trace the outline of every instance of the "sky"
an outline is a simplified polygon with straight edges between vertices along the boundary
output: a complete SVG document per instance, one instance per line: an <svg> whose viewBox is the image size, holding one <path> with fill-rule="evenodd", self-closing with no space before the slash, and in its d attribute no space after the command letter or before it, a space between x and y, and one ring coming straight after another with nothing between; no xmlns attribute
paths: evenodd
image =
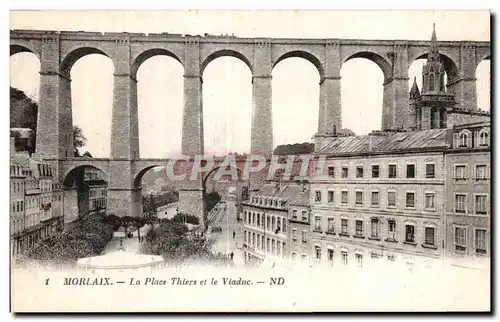
<svg viewBox="0 0 500 322"><path fill-rule="evenodd" d="M486 41L490 40L490 16L488 11L326 11L95 11L28 11L10 12L10 29L33 29L117 32L204 34L231 34L242 37L327 38L385 39L429 40L435 22L438 40L465 40ZM211 62L203 73L203 96L205 153L221 155L230 152L249 152L252 103L251 71L242 61L231 57L221 57ZM142 64L138 72L138 87L140 156L157 158L175 155L180 152L183 99L183 69L181 64L170 57L155 56ZM301 58L290 58L282 61L273 69L272 92L274 146L281 144L308 142L317 130L319 101L319 73L311 63ZM110 150L113 68L111 60L104 56L90 55L80 59L71 69L73 122L82 128L88 144L81 151L87 150L95 157L109 157ZM341 95L343 126L352 130L357 134L366 134L381 127L383 76L379 67L369 60L358 58L346 62L341 69ZM11 85L24 91L38 101L39 73L40 63L34 54L22 53L10 57L11 66L10 77ZM489 111L490 73L489 61L483 61L476 70L478 88L478 107ZM421 70L424 60L417 60L409 68L410 86L415 75L421 88Z"/></svg>

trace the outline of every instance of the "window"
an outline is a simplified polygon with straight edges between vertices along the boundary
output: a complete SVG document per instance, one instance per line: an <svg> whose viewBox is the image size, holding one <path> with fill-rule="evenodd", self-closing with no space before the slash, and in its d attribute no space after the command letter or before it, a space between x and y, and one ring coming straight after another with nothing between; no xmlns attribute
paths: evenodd
<svg viewBox="0 0 500 322"><path fill-rule="evenodd" d="M334 201L334 191L328 191L328 203L333 203Z"/></svg>
<svg viewBox="0 0 500 322"><path fill-rule="evenodd" d="M307 255L301 255L301 262L303 262L303 263L307 261Z"/></svg>
<svg viewBox="0 0 500 322"><path fill-rule="evenodd" d="M317 190L316 192L315 190L315 202L321 202L321 191Z"/></svg>
<svg viewBox="0 0 500 322"><path fill-rule="evenodd" d="M296 261L297 257L297 253L293 252L292 253L292 261Z"/></svg>
<svg viewBox="0 0 500 322"><path fill-rule="evenodd" d="M487 252L487 231L482 229L476 229L475 232L475 252L481 254L486 254Z"/></svg>
<svg viewBox="0 0 500 322"><path fill-rule="evenodd" d="M414 208L415 206L415 193L411 192L407 192L406 195L406 207L410 208Z"/></svg>
<svg viewBox="0 0 500 322"><path fill-rule="evenodd" d="M347 265L348 263L348 253L346 251L342 251L341 254L341 256L342 264Z"/></svg>
<svg viewBox="0 0 500 322"><path fill-rule="evenodd" d="M408 178L415 178L415 165L413 164L409 164L407 165L406 176Z"/></svg>
<svg viewBox="0 0 500 322"><path fill-rule="evenodd" d="M414 226L412 225L406 225L406 228L405 241L410 243L414 243Z"/></svg>
<svg viewBox="0 0 500 322"><path fill-rule="evenodd" d="M319 216L315 216L315 230L320 231L321 231L321 217Z"/></svg>
<svg viewBox="0 0 500 322"><path fill-rule="evenodd" d="M475 198L475 213L478 214L486 214L487 212L487 196L485 195L476 195Z"/></svg>
<svg viewBox="0 0 500 322"><path fill-rule="evenodd" d="M334 256L334 250L332 249L328 249L328 261L333 262Z"/></svg>
<svg viewBox="0 0 500 322"><path fill-rule="evenodd" d="M388 194L388 206L391 207L395 207L396 205L396 192L392 191L389 191Z"/></svg>
<svg viewBox="0 0 500 322"><path fill-rule="evenodd" d="M346 205L348 202L348 191L342 191L341 194L341 204L342 204Z"/></svg>
<svg viewBox="0 0 500 322"><path fill-rule="evenodd" d="M379 259L379 255L375 253L371 253L371 258L372 260L376 260Z"/></svg>
<svg viewBox="0 0 500 322"><path fill-rule="evenodd" d="M271 220L270 216L266 216L267 220L265 221L267 222L266 225L266 229L269 229L267 230L271 229Z"/></svg>
<svg viewBox="0 0 500 322"><path fill-rule="evenodd" d="M315 253L316 259L321 259L321 247L317 246L315 246Z"/></svg>
<svg viewBox="0 0 500 322"><path fill-rule="evenodd" d="M342 178L347 178L348 176L348 167L342 167Z"/></svg>
<svg viewBox="0 0 500 322"><path fill-rule="evenodd" d="M467 178L467 170L465 165L456 165L455 168L455 180L459 181L462 180L466 180Z"/></svg>
<svg viewBox="0 0 500 322"><path fill-rule="evenodd" d="M466 195L464 194L456 194L455 197L455 212L460 213L465 213L466 211Z"/></svg>
<svg viewBox="0 0 500 322"><path fill-rule="evenodd" d="M389 179L390 178L396 178L397 176L397 170L396 165L392 164L394 165L389 165L388 172Z"/></svg>
<svg viewBox="0 0 500 322"><path fill-rule="evenodd" d="M425 209L435 209L435 194L433 193L426 193L425 196Z"/></svg>
<svg viewBox="0 0 500 322"><path fill-rule="evenodd" d="M335 231L334 226L334 218L328 218L328 232L333 232Z"/></svg>
<svg viewBox="0 0 500 322"><path fill-rule="evenodd" d="M430 245L435 245L435 229L432 227L426 227L425 230L425 244Z"/></svg>
<svg viewBox="0 0 500 322"><path fill-rule="evenodd" d="M296 237L297 231L298 230L294 229L292 231L292 240L295 241L297 240L297 235Z"/></svg>
<svg viewBox="0 0 500 322"><path fill-rule="evenodd" d="M362 191L356 191L356 205L362 205L363 203L363 195Z"/></svg>
<svg viewBox="0 0 500 322"><path fill-rule="evenodd" d="M479 146L487 146L488 144L488 132L484 131L481 131L479 135Z"/></svg>
<svg viewBox="0 0 500 322"><path fill-rule="evenodd" d="M363 258L362 254L356 254L355 257L356 261L356 265L361 268L362 268L362 264Z"/></svg>
<svg viewBox="0 0 500 322"><path fill-rule="evenodd" d="M435 178L435 164L431 163L427 164L426 165L426 178Z"/></svg>
<svg viewBox="0 0 500 322"><path fill-rule="evenodd" d="M356 178L363 178L363 170L364 170L362 166L357 166L356 169Z"/></svg>
<svg viewBox="0 0 500 322"><path fill-rule="evenodd" d="M465 251L466 249L466 228L462 227L455 227L455 239L454 237L455 243L455 250L460 251Z"/></svg>
<svg viewBox="0 0 500 322"><path fill-rule="evenodd" d="M374 206L378 206L379 204L379 193L378 191L375 191L371 192L371 205Z"/></svg>
<svg viewBox="0 0 500 322"><path fill-rule="evenodd" d="M305 210L303 210L302 213L302 220L309 221L308 218L308 212Z"/></svg>
<svg viewBox="0 0 500 322"><path fill-rule="evenodd" d="M361 220L356 220L355 223L355 232L356 236L363 236L363 221Z"/></svg>
<svg viewBox="0 0 500 322"><path fill-rule="evenodd" d="M372 165L372 178L379 178L379 165Z"/></svg>
<svg viewBox="0 0 500 322"><path fill-rule="evenodd" d="M475 174L476 180L486 180L487 178L487 169L486 165L477 165L476 168L476 176Z"/></svg>
<svg viewBox="0 0 500 322"><path fill-rule="evenodd" d="M334 178L335 170L334 172L335 168L333 167L328 167L328 176L332 178Z"/></svg>
<svg viewBox="0 0 500 322"><path fill-rule="evenodd" d="M307 243L307 234L305 230L302 230L302 243Z"/></svg>
<svg viewBox="0 0 500 322"><path fill-rule="evenodd" d="M371 221L371 238L378 238L379 236L379 222L377 218L372 218Z"/></svg>
<svg viewBox="0 0 500 322"><path fill-rule="evenodd" d="M393 220L389 220L388 223L388 231L389 239L395 241L396 239L396 222Z"/></svg>
<svg viewBox="0 0 500 322"><path fill-rule="evenodd" d="M295 209L293 210L292 211L292 217L293 219L297 219L297 210Z"/></svg>
<svg viewBox="0 0 500 322"><path fill-rule="evenodd" d="M459 136L459 147L468 147L468 134L466 133L461 133Z"/></svg>
<svg viewBox="0 0 500 322"><path fill-rule="evenodd" d="M260 213L258 213L257 216L257 226L260 227Z"/></svg>
<svg viewBox="0 0 500 322"><path fill-rule="evenodd" d="M287 229L286 219L284 217L282 220L282 227L283 225L282 229L283 233L286 233Z"/></svg>
<svg viewBox="0 0 500 322"><path fill-rule="evenodd" d="M348 220L346 219L341 219L341 233L343 234L347 234L348 232Z"/></svg>

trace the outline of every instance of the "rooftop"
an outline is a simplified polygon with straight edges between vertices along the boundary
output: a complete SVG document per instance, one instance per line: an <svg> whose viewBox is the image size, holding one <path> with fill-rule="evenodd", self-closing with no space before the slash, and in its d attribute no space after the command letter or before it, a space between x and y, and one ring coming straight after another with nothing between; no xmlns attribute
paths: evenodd
<svg viewBox="0 0 500 322"><path fill-rule="evenodd" d="M373 135L363 135L347 137L339 137L335 138L318 152L320 154L353 154L393 152L393 151L444 148L448 147L447 138L448 129L432 129L432 130L409 132L389 133L383 136Z"/></svg>

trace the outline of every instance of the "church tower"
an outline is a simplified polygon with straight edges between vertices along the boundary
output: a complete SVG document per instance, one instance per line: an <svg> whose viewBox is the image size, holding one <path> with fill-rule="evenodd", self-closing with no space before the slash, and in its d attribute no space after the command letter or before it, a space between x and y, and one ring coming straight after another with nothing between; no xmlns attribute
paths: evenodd
<svg viewBox="0 0 500 322"><path fill-rule="evenodd" d="M445 68L439 53L435 28L435 24L433 24L433 31L427 61L422 70L422 90L420 91L416 83L415 77L410 93L409 107L410 111L410 130L424 130L440 128L447 128L447 111L452 109L455 104L454 95L446 92L445 81Z"/></svg>

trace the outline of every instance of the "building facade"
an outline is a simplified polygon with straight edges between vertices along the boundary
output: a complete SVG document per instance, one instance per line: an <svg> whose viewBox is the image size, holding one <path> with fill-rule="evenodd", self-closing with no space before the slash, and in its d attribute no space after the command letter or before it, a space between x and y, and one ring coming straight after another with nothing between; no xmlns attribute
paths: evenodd
<svg viewBox="0 0 500 322"><path fill-rule="evenodd" d="M289 228L288 233L289 255L289 262L292 267L298 264L309 264L311 254L310 237L310 217L311 213L310 208L310 190L309 183L302 183L302 192L290 202L288 214Z"/></svg>
<svg viewBox="0 0 500 322"><path fill-rule="evenodd" d="M446 255L454 263L466 265L480 265L489 259L491 252L490 248L491 234L490 220L491 216L491 184L490 175L491 171L490 123L476 123L454 127L452 134L449 138L451 148L445 153L446 179L446 216L445 220L446 226Z"/></svg>
<svg viewBox="0 0 500 322"><path fill-rule="evenodd" d="M288 257L289 251L288 235L289 233L289 210L290 204L299 197L303 189L298 185L275 182L266 184L259 190L252 195L250 199L241 203L244 222L244 239L243 243L245 262L249 265L259 265L267 261L284 263Z"/></svg>
<svg viewBox="0 0 500 322"><path fill-rule="evenodd" d="M107 181L103 179L103 176L100 170L90 168L86 168L84 176L84 185L86 186L88 193L88 214L102 213L106 213L107 199Z"/></svg>
<svg viewBox="0 0 500 322"><path fill-rule="evenodd" d="M445 179L443 152L446 147L447 129L438 129L417 132L385 133L376 133L372 135L336 138L318 153L326 157L324 168L311 177L311 264L316 265L353 265L362 266L368 262L377 260L398 261L412 265L417 261L430 264L443 254L444 183Z"/></svg>
<svg viewBox="0 0 500 322"><path fill-rule="evenodd" d="M22 167L20 163L16 162L15 160L11 160L10 169L10 225L11 247L11 253L15 256L23 251L25 243L23 233L25 226L25 193L26 185L25 187L26 169Z"/></svg>
<svg viewBox="0 0 500 322"><path fill-rule="evenodd" d="M39 240L51 235L57 231L63 229L62 192L59 188L55 193L53 190L53 174L50 165L42 162L40 156L34 153L31 157L27 151L16 151L14 138L11 138L11 164L10 171L11 193L11 252L14 257L24 253L28 250ZM55 212L53 208L54 204L58 208Z"/></svg>

